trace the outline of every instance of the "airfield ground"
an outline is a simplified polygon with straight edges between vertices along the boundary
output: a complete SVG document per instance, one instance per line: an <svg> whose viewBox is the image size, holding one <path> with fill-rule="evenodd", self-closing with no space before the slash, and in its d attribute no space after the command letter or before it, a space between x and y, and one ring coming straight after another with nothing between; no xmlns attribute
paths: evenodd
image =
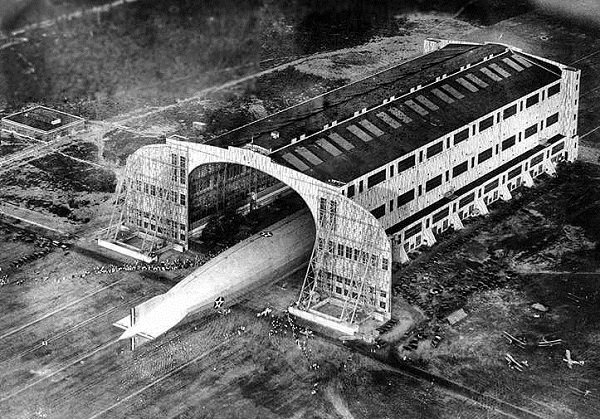
<svg viewBox="0 0 600 419"><path fill-rule="evenodd" d="M120 332L110 324L126 315L133 304L165 291L190 270L97 273L95 267L129 262L94 246L92 238L108 221L111 209L109 198L126 156L142 144L156 142L169 133L192 134L192 121L208 122L206 137L218 133L226 120L241 123L330 88L416 54L426 36L500 41L583 69L580 112L581 157L586 161L529 190L522 190L513 202L497 204L489 217L472 220L464 231L447 235L436 247L413 255L411 264L394 271L394 311L404 313L411 328L406 336L395 328L382 338L388 343L372 354L378 359L405 362L518 406L546 418L595 418L600 412L598 304L600 172L596 164L600 148L598 101L600 41L594 30L571 26L530 12L481 29L443 15L409 14L400 33L343 50L303 58L291 67L221 89L198 94L201 89L261 70L250 65L203 79L201 66L189 77L178 79L176 69L161 82L136 84L128 77L108 79L107 87L120 82L114 96L101 91L96 97L82 98L76 91L65 106L72 111L79 109L146 132L144 136L111 129L98 142L98 136L3 174L2 198L16 205L5 208L0 231L0 304L3 321L0 330L0 418L112 418L313 417L502 418L503 413L465 398L445 387L390 370L388 366L320 336L307 337L285 320L284 308L298 296L302 275L254 292L234 306L228 315L193 316L164 336L134 352L127 351L128 342L114 342ZM35 51L59 38L73 44L82 26L76 22L29 34L33 44L2 54ZM42 236L71 243L69 250L56 247L15 269L10 263L22 255L39 253L42 248L13 227L17 216L39 224L16 223ZM520 349L505 342L502 330L536 343L543 336L562 338L565 343L557 347ZM469 317L451 328L444 320L447 313L462 306ZM522 373L508 368L503 358L507 352L531 365ZM562 358L567 347L586 364L568 369ZM110 40L115 32L107 18L93 37ZM2 141L0 157L16 152L24 145ZM422 336L417 350L405 351L403 345L419 332ZM19 84L12 100L40 86ZM86 54L74 46L50 58L64 62L70 51ZM255 316L267 306L275 308L276 319ZM428 343L436 332L444 338L436 350ZM537 301L549 309L539 313L530 306ZM48 104L56 105L64 99L54 93ZM131 38L145 40L149 34L143 31ZM435 296L429 291L435 286L445 291ZM141 111L118 115L140 105ZM66 158L64 153L93 164ZM125 18L116 13L114 23Z"/></svg>

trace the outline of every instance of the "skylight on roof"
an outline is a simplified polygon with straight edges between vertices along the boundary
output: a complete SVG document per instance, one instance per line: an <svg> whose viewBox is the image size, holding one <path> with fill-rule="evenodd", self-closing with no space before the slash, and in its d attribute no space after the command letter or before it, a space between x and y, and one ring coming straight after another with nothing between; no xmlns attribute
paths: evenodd
<svg viewBox="0 0 600 419"><path fill-rule="evenodd" d="M432 90L432 93L436 95L439 98L447 103L451 104L451 103L455 102L455 100L449 96L447 94L436 88Z"/></svg>
<svg viewBox="0 0 600 419"><path fill-rule="evenodd" d="M321 138L316 141L316 144L320 146L322 148L327 152L335 157L339 155L343 152L323 138Z"/></svg>
<svg viewBox="0 0 600 419"><path fill-rule="evenodd" d="M286 153L281 156L285 160L293 166L298 170L302 172L306 171L310 168L307 165L291 153Z"/></svg>
<svg viewBox="0 0 600 419"><path fill-rule="evenodd" d="M479 89L475 86L463 78L462 77L455 80L457 81L457 82L467 89L472 92L477 92Z"/></svg>
<svg viewBox="0 0 600 419"><path fill-rule="evenodd" d="M469 73L464 76L474 83L483 88L490 86L485 82L473 74Z"/></svg>
<svg viewBox="0 0 600 419"><path fill-rule="evenodd" d="M406 124L412 122L412 119L409 117L404 113L393 106L389 108L389 112L394 116Z"/></svg>
<svg viewBox="0 0 600 419"><path fill-rule="evenodd" d="M412 100L408 100L404 102L404 104L419 114L423 116L427 115L429 112L422 107L417 104Z"/></svg>
<svg viewBox="0 0 600 419"><path fill-rule="evenodd" d="M431 110L434 111L439 109L439 107L424 96L422 95L420 95L416 97L416 101L417 100Z"/></svg>
<svg viewBox="0 0 600 419"><path fill-rule="evenodd" d="M347 140L337 133L332 133L328 135L328 136L333 142L339 145L346 150L350 150L354 148L354 145L347 141Z"/></svg>
<svg viewBox="0 0 600 419"><path fill-rule="evenodd" d="M311 163L313 165L317 165L323 162L320 158L311 152L311 151L304 147L297 147L295 151L305 159Z"/></svg>
<svg viewBox="0 0 600 419"><path fill-rule="evenodd" d="M384 112L381 112L375 115L392 128L395 129L399 128L402 125L399 123L394 119L390 116Z"/></svg>
<svg viewBox="0 0 600 419"><path fill-rule="evenodd" d="M511 76L512 74L508 72L498 65L499 64L494 63L489 66L491 68L502 76L506 78Z"/></svg>
<svg viewBox="0 0 600 419"><path fill-rule="evenodd" d="M465 96L453 87L447 84L445 84L441 86L441 87L453 96L458 99L461 99L465 97Z"/></svg>
<svg viewBox="0 0 600 419"><path fill-rule="evenodd" d="M524 70L525 69L509 58L507 57L508 58L503 58L503 61L508 65L517 71L520 72Z"/></svg>
<svg viewBox="0 0 600 419"><path fill-rule="evenodd" d="M501 81L502 79L501 77L486 67L482 68L479 70L488 77L495 81Z"/></svg>
<svg viewBox="0 0 600 419"><path fill-rule="evenodd" d="M372 137L362 130L361 129L354 125L349 125L349 126L345 128L352 133L360 139L365 142L368 142L372 140Z"/></svg>
<svg viewBox="0 0 600 419"><path fill-rule="evenodd" d="M523 65L528 68L532 66L532 63L527 59L523 57L518 55L513 55L515 56L511 57Z"/></svg>
<svg viewBox="0 0 600 419"><path fill-rule="evenodd" d="M359 124L376 136L380 136L384 134L384 131L383 131L369 121L365 119L359 121Z"/></svg>

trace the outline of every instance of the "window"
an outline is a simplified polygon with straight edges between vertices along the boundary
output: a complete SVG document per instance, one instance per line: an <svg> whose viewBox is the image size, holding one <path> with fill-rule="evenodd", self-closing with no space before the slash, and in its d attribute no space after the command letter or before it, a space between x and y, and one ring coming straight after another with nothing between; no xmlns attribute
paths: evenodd
<svg viewBox="0 0 600 419"><path fill-rule="evenodd" d="M463 198L459 201L459 207L463 207L474 201L475 197L475 195L476 194L472 193Z"/></svg>
<svg viewBox="0 0 600 419"><path fill-rule="evenodd" d="M389 172L390 172L389 174L390 178L394 176L394 166L390 166Z"/></svg>
<svg viewBox="0 0 600 419"><path fill-rule="evenodd" d="M492 148L488 148L490 149L485 150L478 155L478 164L480 164L486 161L492 157Z"/></svg>
<svg viewBox="0 0 600 419"><path fill-rule="evenodd" d="M394 209L394 201L393 199L389 201L389 212L392 212Z"/></svg>
<svg viewBox="0 0 600 419"><path fill-rule="evenodd" d="M419 233L422 229L422 225L420 223L410 228L405 231L405 240Z"/></svg>
<svg viewBox="0 0 600 419"><path fill-rule="evenodd" d="M186 157L180 156L180 168L181 166L180 173L180 182L181 184L185 184L186 182L186 172L187 174L186 167Z"/></svg>
<svg viewBox="0 0 600 419"><path fill-rule="evenodd" d="M443 142L439 142L427 148L427 158L431 158L431 157L440 153L443 149Z"/></svg>
<svg viewBox="0 0 600 419"><path fill-rule="evenodd" d="M525 129L525 138L527 138L537 133L538 129L537 124L535 124L531 126Z"/></svg>
<svg viewBox="0 0 600 419"><path fill-rule="evenodd" d="M363 181L361 181L363 180L359 181L359 186L358 190L359 188L358 192L361 193L363 192Z"/></svg>
<svg viewBox="0 0 600 419"><path fill-rule="evenodd" d="M368 177L367 182L367 187L370 188L386 180L386 173L385 169L384 169Z"/></svg>
<svg viewBox="0 0 600 419"><path fill-rule="evenodd" d="M542 162L543 160L543 153L536 156L531 159L531 167L532 167Z"/></svg>
<svg viewBox="0 0 600 419"><path fill-rule="evenodd" d="M335 253L335 243L333 241L329 240L328 242L328 246L327 251L328 253L333 254Z"/></svg>
<svg viewBox="0 0 600 419"><path fill-rule="evenodd" d="M558 83L548 88L548 98L560 92L560 83Z"/></svg>
<svg viewBox="0 0 600 419"><path fill-rule="evenodd" d="M489 183L484 187L484 193L488 193L495 189L499 186L499 181L497 178L496 180Z"/></svg>
<svg viewBox="0 0 600 419"><path fill-rule="evenodd" d="M186 198L185 194L180 194L180 205L186 205Z"/></svg>
<svg viewBox="0 0 600 419"><path fill-rule="evenodd" d="M517 113L517 105L515 104L511 106L510 106L503 111L503 119L505 119L505 120L509 118Z"/></svg>
<svg viewBox="0 0 600 419"><path fill-rule="evenodd" d="M352 257L352 250L354 249L350 248L352 247L346 246L346 250L345 257L349 259L353 258Z"/></svg>
<svg viewBox="0 0 600 419"><path fill-rule="evenodd" d="M347 191L347 196L348 198L352 198L355 194L355 185L349 185Z"/></svg>
<svg viewBox="0 0 600 419"><path fill-rule="evenodd" d="M419 185L418 188L418 195L421 196L422 194L422 185Z"/></svg>
<svg viewBox="0 0 600 419"><path fill-rule="evenodd" d="M467 128L459 132L454 135L454 145L456 145L461 142L469 138L469 129Z"/></svg>
<svg viewBox="0 0 600 419"><path fill-rule="evenodd" d="M559 115L558 112L550 116L546 119L546 126L548 127L558 122Z"/></svg>
<svg viewBox="0 0 600 419"><path fill-rule="evenodd" d="M423 150L420 150L419 153L419 162L420 164L423 160Z"/></svg>
<svg viewBox="0 0 600 419"><path fill-rule="evenodd" d="M154 185L150 185L150 195L155 196L156 196L156 186Z"/></svg>
<svg viewBox="0 0 600 419"><path fill-rule="evenodd" d="M389 268L389 260L386 258L382 258L382 270L387 271ZM383 294L382 297L385 297L386 294L382 293Z"/></svg>
<svg viewBox="0 0 600 419"><path fill-rule="evenodd" d="M442 184L442 175L439 175L431 179L426 182L426 192L428 192L436 188Z"/></svg>
<svg viewBox="0 0 600 419"><path fill-rule="evenodd" d="M539 96L536 92L536 94L531 96L526 99L526 108L528 108L538 103L539 101Z"/></svg>
<svg viewBox="0 0 600 419"><path fill-rule="evenodd" d="M411 190L397 197L397 206L398 208L408 203L414 199L414 189L411 189Z"/></svg>
<svg viewBox="0 0 600 419"><path fill-rule="evenodd" d="M494 122L494 120L493 116L491 116L483 120L479 123L479 132L481 132L493 126Z"/></svg>
<svg viewBox="0 0 600 419"><path fill-rule="evenodd" d="M515 145L515 142L516 138L514 135L510 137L502 142L502 149L503 151Z"/></svg>
<svg viewBox="0 0 600 419"><path fill-rule="evenodd" d="M452 173L453 177L456 177L460 175L468 170L468 161L466 161L458 165L453 168Z"/></svg>
<svg viewBox="0 0 600 419"><path fill-rule="evenodd" d="M520 166L508 172L508 176L507 174L508 179L511 179L517 176L522 173L522 167Z"/></svg>
<svg viewBox="0 0 600 419"><path fill-rule="evenodd" d="M432 218L433 223L437 223L438 222L449 215L449 209L448 207L434 214Z"/></svg>
<svg viewBox="0 0 600 419"><path fill-rule="evenodd" d="M371 211L371 214L375 217L379 219L385 215L385 204L378 207Z"/></svg>
<svg viewBox="0 0 600 419"><path fill-rule="evenodd" d="M413 155L403 160L398 163L398 174L399 174L404 171L415 166L415 155Z"/></svg>
<svg viewBox="0 0 600 419"><path fill-rule="evenodd" d="M338 244L338 256L342 256L343 258L344 254L344 245L339 243Z"/></svg>
<svg viewBox="0 0 600 419"><path fill-rule="evenodd" d="M560 143L559 143L552 148L552 153L553 155L564 149L566 143L562 142Z"/></svg>

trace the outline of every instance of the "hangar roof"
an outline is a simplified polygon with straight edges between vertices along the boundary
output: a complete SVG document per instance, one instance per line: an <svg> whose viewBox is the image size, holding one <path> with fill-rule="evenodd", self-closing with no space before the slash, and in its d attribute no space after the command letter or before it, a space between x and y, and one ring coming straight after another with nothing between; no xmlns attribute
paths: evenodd
<svg viewBox="0 0 600 419"><path fill-rule="evenodd" d="M210 144L221 146L252 144L266 150L274 161L292 168L323 181L336 181L345 184L414 150L561 78L561 71L557 67L497 44L450 44L445 47L407 62L232 131L214 140Z"/></svg>

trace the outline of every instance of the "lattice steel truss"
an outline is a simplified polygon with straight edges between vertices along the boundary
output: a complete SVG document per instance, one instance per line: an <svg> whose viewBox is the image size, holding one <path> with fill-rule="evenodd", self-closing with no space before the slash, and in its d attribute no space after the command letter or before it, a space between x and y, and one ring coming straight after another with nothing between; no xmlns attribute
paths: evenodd
<svg viewBox="0 0 600 419"><path fill-rule="evenodd" d="M142 253L147 255L170 243L180 244L185 243L187 224L185 208L187 193L187 148L182 149L172 146L159 148L153 153L137 153L130 156L125 173L117 188L117 192L109 226L105 233L105 239L111 241L125 241L135 237L139 239L133 245Z"/></svg>
<svg viewBox="0 0 600 419"><path fill-rule="evenodd" d="M387 288L377 286L378 270L382 264L381 251L381 243L378 243L377 226L367 223L362 223L358 220L354 227L359 230L359 236L363 239L353 242L348 242L342 227L348 223L340 223L340 219L346 219L348 215L338 214L336 201L332 199L321 199L319 211L316 239L297 305L301 309L307 311L319 311L319 307L328 302L332 302L339 308L334 316L340 322L354 323L359 313L368 318L374 311L378 301L377 294L382 291L387 292ZM338 285L343 279L347 286L340 295Z"/></svg>

